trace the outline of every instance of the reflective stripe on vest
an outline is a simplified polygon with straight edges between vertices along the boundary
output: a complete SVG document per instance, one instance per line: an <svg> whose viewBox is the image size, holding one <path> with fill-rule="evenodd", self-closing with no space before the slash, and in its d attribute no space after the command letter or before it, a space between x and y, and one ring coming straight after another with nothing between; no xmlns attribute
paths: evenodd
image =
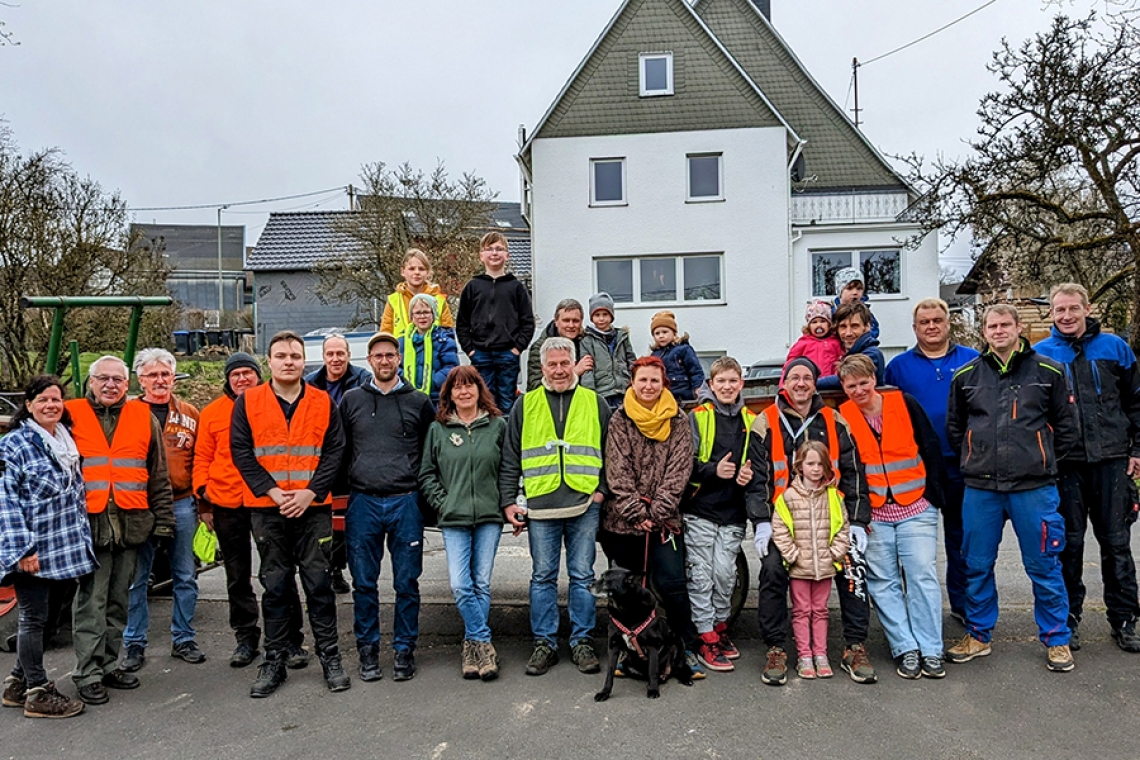
<svg viewBox="0 0 1140 760"><path fill-rule="evenodd" d="M279 401L269 382L244 392L246 413L254 443L253 452L259 463L283 491L307 489L320 463L323 440L329 424L331 401L327 393L312 386L306 386L291 420L287 422ZM244 502L246 506L271 507L276 506L270 496L256 497L243 481ZM322 501L313 503L319 505L331 504L331 494Z"/></svg>
<svg viewBox="0 0 1140 760"><path fill-rule="evenodd" d="M401 292L397 291L390 294L388 298L388 305L392 308L393 320L393 335L400 336L405 335L410 328L414 329L408 312L407 305ZM436 318L431 327L439 326L446 303L446 295L441 294L433 296L437 303Z"/></svg>
<svg viewBox="0 0 1140 760"><path fill-rule="evenodd" d="M88 513L103 513L112 498L118 508L126 510L148 509L147 486L149 479L147 458L152 438L152 417L149 405L137 400L127 401L120 411L111 443L108 444L102 424L86 398L68 401L66 405L71 412L73 423L72 434L79 452L83 457L82 466Z"/></svg>
<svg viewBox="0 0 1140 760"><path fill-rule="evenodd" d="M540 496L554 492L563 480L571 489L584 494L593 493L598 487L602 465L601 430L596 393L580 386L573 391L562 440L558 439L545 388L540 387L524 395L523 422L521 440L521 462L525 495L529 498Z"/></svg>
<svg viewBox="0 0 1140 760"><path fill-rule="evenodd" d="M417 354L413 338L416 333L414 325L405 333L403 356L403 378L417 390L426 395L430 395L433 374L432 370L433 358L432 327L423 336L423 377L418 383L416 377Z"/></svg>
<svg viewBox="0 0 1140 760"><path fill-rule="evenodd" d="M777 403L774 403L764 409L763 414L767 417L771 440L771 459L773 471L773 494L776 499L785 491L789 484L790 469L794 461L789 463L785 445L781 417ZM829 407L823 406L818 413L823 416L826 424L828 450L834 472L839 473L839 450L838 433L833 410Z"/></svg>
<svg viewBox="0 0 1140 760"><path fill-rule="evenodd" d="M847 421L864 464L869 489L870 503L873 508L879 508L892 501L904 506L914 503L923 495L926 483L926 472L914 435L914 430L902 391L883 390L882 395L882 435L877 436L858 407L851 400L841 404L840 411Z"/></svg>
<svg viewBox="0 0 1140 760"><path fill-rule="evenodd" d="M829 546L843 526L844 517L842 496L836 488L830 486L827 490L829 513ZM794 521L782 493L774 501L774 510L777 515L787 527L793 539L795 536ZM836 570L843 570L842 562L837 561L833 563Z"/></svg>

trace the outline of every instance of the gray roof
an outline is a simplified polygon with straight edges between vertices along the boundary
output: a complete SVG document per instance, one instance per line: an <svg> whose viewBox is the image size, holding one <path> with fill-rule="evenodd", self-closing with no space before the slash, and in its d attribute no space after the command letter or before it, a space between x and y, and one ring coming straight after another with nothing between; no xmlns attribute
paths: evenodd
<svg viewBox="0 0 1140 760"><path fill-rule="evenodd" d="M254 271L290 271L309 270L320 259L352 252L355 243L337 230L336 221L356 212L342 210L329 211L272 212L254 248L246 255L245 268Z"/></svg>
<svg viewBox="0 0 1140 760"><path fill-rule="evenodd" d="M498 202L492 214L492 220L494 227L509 236L514 232L526 232L529 240L529 226L521 212L521 203L515 202Z"/></svg>

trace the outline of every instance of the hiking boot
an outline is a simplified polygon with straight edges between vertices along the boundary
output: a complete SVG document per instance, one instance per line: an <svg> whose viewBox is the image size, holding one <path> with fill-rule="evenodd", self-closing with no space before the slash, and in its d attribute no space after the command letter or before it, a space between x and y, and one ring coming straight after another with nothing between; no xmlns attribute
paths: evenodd
<svg viewBox="0 0 1140 760"><path fill-rule="evenodd" d="M738 649L728 636L727 631L728 626L726 622L720 622L713 627L718 636L718 646L722 654L729 660L734 660L740 658L740 653Z"/></svg>
<svg viewBox="0 0 1140 760"><path fill-rule="evenodd" d="M588 674L592 674L600 672L600 661L591 642L583 640L572 647L572 661L577 667L580 673Z"/></svg>
<svg viewBox="0 0 1140 760"><path fill-rule="evenodd" d="M286 668L295 670L305 668L309 663L311 656L308 650L298 644L291 644L286 647L284 654Z"/></svg>
<svg viewBox="0 0 1140 760"><path fill-rule="evenodd" d="M940 679L945 677L945 671L941 657L936 656L926 656L922 658L921 668L922 676L928 678Z"/></svg>
<svg viewBox="0 0 1140 760"><path fill-rule="evenodd" d="M125 650L125 654L119 666L122 671L129 673L133 673L139 671L146 661L145 652L145 647L138 644L128 644Z"/></svg>
<svg viewBox="0 0 1140 760"><path fill-rule="evenodd" d="M698 644L696 654L702 665L710 670L724 672L734 670L734 665L723 653L719 647L719 635L714 631L701 634Z"/></svg>
<svg viewBox="0 0 1140 760"><path fill-rule="evenodd" d="M13 675L9 675L4 679L3 686L3 693L2 702L4 707L24 707L26 698L27 686L25 681Z"/></svg>
<svg viewBox="0 0 1140 760"><path fill-rule="evenodd" d="M1134 653L1140 652L1140 635L1137 634L1135 621L1130 621L1117 628L1113 628L1111 635L1119 648L1125 652ZM1070 641L1070 649L1076 649L1072 645Z"/></svg>
<svg viewBox="0 0 1140 760"><path fill-rule="evenodd" d="M1053 672L1067 672L1073 670L1075 665L1070 649L1070 645L1047 646L1047 669Z"/></svg>
<svg viewBox="0 0 1140 760"><path fill-rule="evenodd" d="M815 679L817 675L812 657L800 657L797 662L797 674L801 679L810 680Z"/></svg>
<svg viewBox="0 0 1140 760"><path fill-rule="evenodd" d="M844 650L841 666L849 675L854 682L871 684L877 682L877 676L863 643L859 643L848 646Z"/></svg>
<svg viewBox="0 0 1140 760"><path fill-rule="evenodd" d="M408 649L395 650L393 670L393 681L404 681L411 680L415 674L415 659L412 651Z"/></svg>
<svg viewBox="0 0 1140 760"><path fill-rule="evenodd" d="M920 660L920 654L918 650L912 650L904 653L898 657L896 671L899 676L905 679L916 680L922 676L922 670Z"/></svg>
<svg viewBox="0 0 1140 760"><path fill-rule="evenodd" d="M693 680L702 680L708 678L701 660L691 649L685 649L685 657L686 663L690 668ZM640 677L648 677L644 674L640 674Z"/></svg>
<svg viewBox="0 0 1140 760"><path fill-rule="evenodd" d="M250 665L258 655L259 651L256 646L247 642L239 642L232 653L229 663L231 667L240 668Z"/></svg>
<svg viewBox="0 0 1140 760"><path fill-rule="evenodd" d="M272 695L287 679L287 675L285 655L281 652L266 652L265 658L259 667L257 676L250 690L250 697L255 698L263 698Z"/></svg>
<svg viewBox="0 0 1140 760"><path fill-rule="evenodd" d="M761 675L762 682L768 685L779 686L784 685L787 681L787 653L780 646L769 647L767 654L767 661Z"/></svg>
<svg viewBox="0 0 1140 760"><path fill-rule="evenodd" d="M499 673L497 653L491 642L474 642L474 647L476 651L476 656L478 668L478 677L484 681L491 681L496 679Z"/></svg>
<svg viewBox="0 0 1140 760"><path fill-rule="evenodd" d="M104 704L109 701L109 696L103 685L98 682L97 682L78 687L77 693L79 698L83 703L97 705Z"/></svg>
<svg viewBox="0 0 1140 760"><path fill-rule="evenodd" d="M475 680L479 679L479 665L477 651L479 642L465 639L462 646L462 662L461 667L462 677L467 680Z"/></svg>
<svg viewBox="0 0 1140 760"><path fill-rule="evenodd" d="M379 660L379 644L367 644L358 647L359 664L358 673L361 680L365 682L372 682L382 679L382 672Z"/></svg>
<svg viewBox="0 0 1140 760"><path fill-rule="evenodd" d="M1071 634L1069 646L1071 651L1079 651L1081 647L1079 632L1079 620L1076 619L1070 616L1068 620L1068 627L1070 628Z"/></svg>
<svg viewBox="0 0 1140 760"><path fill-rule="evenodd" d="M116 669L102 677L102 683L104 687L121 690L132 690L138 688L140 684L139 679L132 674L124 672L120 669Z"/></svg>
<svg viewBox="0 0 1140 760"><path fill-rule="evenodd" d="M978 657L991 655L992 649L990 642L984 643L975 638L970 634L966 634L957 644L946 651L946 658L949 662L957 664L967 662Z"/></svg>
<svg viewBox="0 0 1140 760"><path fill-rule="evenodd" d="M319 658L327 687L332 692L339 692L347 690L351 687L351 681L344 668L341 655L337 646L333 645L320 652Z"/></svg>
<svg viewBox="0 0 1140 760"><path fill-rule="evenodd" d="M833 677L833 670L826 655L815 655L814 657L815 669L817 678L825 679Z"/></svg>
<svg viewBox="0 0 1140 760"><path fill-rule="evenodd" d="M535 643L534 649L526 665L526 675L541 676L548 672L549 668L558 663L558 653L551 644L545 641L539 641Z"/></svg>
<svg viewBox="0 0 1140 760"><path fill-rule="evenodd" d="M331 570L330 577L331 590L337 595L341 595L350 593L351 589L350 585L347 581L342 570L338 568Z"/></svg>
<svg viewBox="0 0 1140 760"><path fill-rule="evenodd" d="M199 664L205 661L206 657L194 640L191 640L172 645L171 656L182 660L191 664Z"/></svg>
<svg viewBox="0 0 1140 760"><path fill-rule="evenodd" d="M86 705L81 701L72 699L58 692L55 687L54 683L50 681L44 685L28 689L24 706L24 716L30 718L68 718L82 713Z"/></svg>

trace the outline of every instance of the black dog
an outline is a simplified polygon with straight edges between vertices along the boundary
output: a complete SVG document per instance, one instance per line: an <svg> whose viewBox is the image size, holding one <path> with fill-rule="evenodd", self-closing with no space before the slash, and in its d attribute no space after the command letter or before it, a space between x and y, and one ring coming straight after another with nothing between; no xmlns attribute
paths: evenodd
<svg viewBox="0 0 1140 760"><path fill-rule="evenodd" d="M684 647L679 635L675 634L664 619L657 616L656 599L653 593L642 585L643 577L614 565L589 587L594 596L607 599L610 618L609 659L604 688L593 697L599 702L607 700L611 696L619 653L625 652L627 670L634 675L643 675L648 679L647 698L660 697L660 683L672 676L685 685L692 686L692 670L686 662Z"/></svg>

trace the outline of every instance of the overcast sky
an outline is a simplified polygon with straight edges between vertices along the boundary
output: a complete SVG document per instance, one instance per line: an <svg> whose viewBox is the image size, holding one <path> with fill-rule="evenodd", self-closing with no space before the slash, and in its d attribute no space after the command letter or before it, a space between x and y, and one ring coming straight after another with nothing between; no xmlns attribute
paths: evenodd
<svg viewBox="0 0 1140 760"><path fill-rule="evenodd" d="M0 17L20 45L0 48L0 112L25 150L57 145L77 169L116 189L134 208L232 202L297 194L344 186L356 180L361 163L376 161L430 168L441 158L452 172L475 171L505 200L517 200L516 139L519 124L533 128L619 6L621 0L345 0L323 3L288 0L199 0L174 3L151 0L17 0L0 3ZM1002 37L1019 41L1047 27L1053 10L1040 0L1000 0L945 32L860 70L860 101L867 136L885 153L960 154L975 128L977 102L994 84L985 67ZM775 27L834 100L850 107L851 58L867 60L898 47L984 4L983 0L772 0ZM253 246L270 210L346 207L343 194L224 211L223 223L247 225L246 243ZM139 222L215 223L215 210L190 212L138 211ZM1095 0L1073 0L1065 7L1072 13L1086 13Z"/></svg>

